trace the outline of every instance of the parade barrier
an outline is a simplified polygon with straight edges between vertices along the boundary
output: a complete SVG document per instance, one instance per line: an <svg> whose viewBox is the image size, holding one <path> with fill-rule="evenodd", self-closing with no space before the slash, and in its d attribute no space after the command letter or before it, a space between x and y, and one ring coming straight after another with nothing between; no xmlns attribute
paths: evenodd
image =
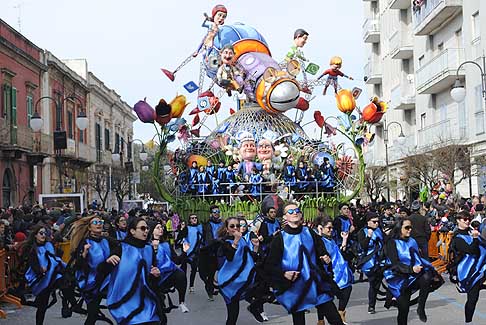
<svg viewBox="0 0 486 325"><path fill-rule="evenodd" d="M71 256L70 253L70 241L64 241L66 242L61 242L56 244L56 246L58 250L62 250L62 255L61 257L64 262L67 263L69 262Z"/></svg>
<svg viewBox="0 0 486 325"><path fill-rule="evenodd" d="M16 264L16 259L14 254L7 254L6 250L0 250L0 302L10 303L15 305L19 308L21 308L21 303L20 299L12 295L8 294L8 290L13 286L11 275L11 271ZM0 318L6 318L6 312L0 308Z"/></svg>
<svg viewBox="0 0 486 325"><path fill-rule="evenodd" d="M437 251L437 256L435 260L432 264L439 274L444 273L446 269L449 262L449 247L453 236L453 232L441 232L433 231L431 235L431 239L429 241L429 249L435 244ZM434 258L433 256L429 254L430 258Z"/></svg>

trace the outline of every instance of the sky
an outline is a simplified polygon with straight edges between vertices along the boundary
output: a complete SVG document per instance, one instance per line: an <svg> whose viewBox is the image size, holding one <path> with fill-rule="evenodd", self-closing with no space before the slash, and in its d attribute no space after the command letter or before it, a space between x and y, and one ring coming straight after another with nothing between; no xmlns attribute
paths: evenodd
<svg viewBox="0 0 486 325"><path fill-rule="evenodd" d="M201 25L205 11L209 16L215 4L224 4L228 10L227 24L242 22L255 28L265 37L274 58L281 62L293 42L293 32L298 28L303 28L311 34L303 50L307 58L321 67L320 72L328 68L330 58L336 54L343 58L342 72L353 77L354 81L341 78L339 83L345 88L361 87L364 91L358 102L363 107L369 99L363 79L363 68L367 59L362 38L363 5L361 0L266 0L227 1L175 0L0 0L0 17L39 47L48 50L61 59L85 58L88 62L88 68L109 87L113 89L131 106L144 97L154 107L161 97L169 101L178 94L184 94L192 104L186 110L183 117L190 121L189 112L196 104L196 93L188 94L182 86L191 80L198 84L200 59L194 60L177 73L175 82L171 82L161 72L161 68L174 69L185 58L196 49L206 31ZM320 87L315 90L316 98L311 102L302 124L313 120L313 111L320 110L325 117L339 115L331 89L324 98ZM134 125L134 137L146 141L155 135L154 127L137 121ZM219 122L229 116L229 108L235 108L235 102L228 98L222 98L223 105L218 115ZM309 137L319 137L319 132L314 122L304 128ZM206 122L210 129L216 126L215 117L209 117ZM287 113L292 119L295 115L295 109ZM207 77L204 84L209 85Z"/></svg>

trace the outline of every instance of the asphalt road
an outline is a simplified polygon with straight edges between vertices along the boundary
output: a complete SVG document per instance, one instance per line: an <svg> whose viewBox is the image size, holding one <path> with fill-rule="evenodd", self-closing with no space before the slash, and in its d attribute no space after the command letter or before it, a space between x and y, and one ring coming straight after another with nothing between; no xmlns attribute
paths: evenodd
<svg viewBox="0 0 486 325"><path fill-rule="evenodd" d="M191 312L183 314L177 308L168 315L169 324L186 325L206 325L225 324L226 312L225 305L221 296L215 296L215 301L209 302L203 288L201 280L196 279L196 292L191 294L187 293L186 303ZM466 295L458 293L454 286L446 280L445 284L437 291L430 295L426 307L428 318L427 324L464 324L464 315L463 311ZM386 325L395 324L397 310L393 308L389 310L383 309L383 302L378 302L376 309L377 313L373 315L367 314L367 283L360 283L353 286L353 290L347 310L347 318L348 324L381 324ZM0 324L35 324L35 309L31 307L25 307L18 309L8 305L0 303L0 307L8 312L7 319L0 319ZM83 324L85 318L79 314L67 319L60 318L60 302L47 311L45 325ZM291 318L280 305L265 305L265 310L270 319L266 324L292 324ZM486 324L486 291L482 291L475 315L473 324ZM257 323L253 316L246 310L247 302L240 302L240 314L238 324L244 325ZM409 324L422 324L416 315L416 306L412 306L409 315ZM313 309L307 316L307 324L316 324L316 313ZM177 299L173 294L174 303Z"/></svg>

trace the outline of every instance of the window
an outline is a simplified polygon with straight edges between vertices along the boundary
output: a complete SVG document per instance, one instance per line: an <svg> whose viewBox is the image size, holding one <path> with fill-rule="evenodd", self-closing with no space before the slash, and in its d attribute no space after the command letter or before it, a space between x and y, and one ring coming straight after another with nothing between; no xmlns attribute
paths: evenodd
<svg viewBox="0 0 486 325"><path fill-rule="evenodd" d="M105 129L105 139L104 137L105 145L105 150L109 150L111 149L110 142L110 130L106 128Z"/></svg>
<svg viewBox="0 0 486 325"><path fill-rule="evenodd" d="M127 156L128 160L131 160L132 156L132 142L130 141L128 141L127 146Z"/></svg>
<svg viewBox="0 0 486 325"><path fill-rule="evenodd" d="M115 145L114 152L116 153L120 153L120 145L119 147L120 142L120 138L118 133L115 133Z"/></svg>
<svg viewBox="0 0 486 325"><path fill-rule="evenodd" d="M418 69L419 69L423 66L425 61L424 58L425 58L423 54L422 57L421 55L418 59Z"/></svg>
<svg viewBox="0 0 486 325"><path fill-rule="evenodd" d="M474 106L476 126L476 135L482 134L485 132L484 125L484 120L483 101L482 94L481 85L479 85L474 88L475 96L475 101Z"/></svg>
<svg viewBox="0 0 486 325"><path fill-rule="evenodd" d="M67 124L68 138L72 139L74 138L73 131L73 116L72 111L68 111L67 114L67 120L68 118Z"/></svg>
<svg viewBox="0 0 486 325"><path fill-rule="evenodd" d="M442 42L437 45L437 49L439 53L443 51L444 45L444 43Z"/></svg>
<svg viewBox="0 0 486 325"><path fill-rule="evenodd" d="M95 137L96 153L97 161L100 162L101 160L101 151L102 147L101 132L101 125L98 123L96 123L95 126Z"/></svg>
<svg viewBox="0 0 486 325"><path fill-rule="evenodd" d="M17 144L17 89L13 87L12 88L12 94L11 99L12 97L11 112L10 120L11 126L11 143L13 144Z"/></svg>
<svg viewBox="0 0 486 325"><path fill-rule="evenodd" d="M422 113L420 117L420 129L424 129L426 124L426 113Z"/></svg>
<svg viewBox="0 0 486 325"><path fill-rule="evenodd" d="M479 10L472 15L472 38L473 40L479 37L480 37L480 23Z"/></svg>
<svg viewBox="0 0 486 325"><path fill-rule="evenodd" d="M27 121L29 128L30 126L30 121L33 115L33 98L31 94L28 94L26 98L27 114Z"/></svg>

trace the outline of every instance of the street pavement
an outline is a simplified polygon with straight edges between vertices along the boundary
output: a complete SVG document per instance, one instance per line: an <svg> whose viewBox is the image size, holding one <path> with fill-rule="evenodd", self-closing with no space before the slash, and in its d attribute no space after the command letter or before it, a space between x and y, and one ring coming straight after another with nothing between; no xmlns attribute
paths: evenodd
<svg viewBox="0 0 486 325"><path fill-rule="evenodd" d="M208 301L201 280L196 278L196 292L191 294L187 293L186 298L186 304L191 312L183 313L177 309L172 310L168 316L169 324L186 325L208 325L225 324L226 312L224 301L219 294L212 303ZM426 312L428 316L428 324L464 324L464 315L463 311L466 295L458 293L454 286L446 278L446 283L437 291L430 295L426 307ZM353 290L347 310L347 318L348 324L380 324L385 325L396 324L396 318L397 310L393 308L389 310L383 309L383 302L378 302L376 309L377 313L373 315L367 314L367 283L359 283L353 286ZM31 307L25 307L19 309L0 303L0 307L8 312L6 320L0 319L0 324L20 324L24 325L35 324L35 309ZM84 324L85 317L76 314L67 320L60 317L60 302L48 310L44 324L50 325ZM266 304L265 310L270 319L266 324L292 324L291 318L281 306ZM475 315L473 324L486 324L486 291L482 291ZM246 309L248 304L242 300L240 307L240 313L238 324L245 325L258 323ZM416 306L412 306L409 315L409 324L422 324L416 313ZM307 324L316 324L316 313L314 308L307 316ZM173 303L177 302L176 294L172 294ZM100 322L96 324L104 324Z"/></svg>

